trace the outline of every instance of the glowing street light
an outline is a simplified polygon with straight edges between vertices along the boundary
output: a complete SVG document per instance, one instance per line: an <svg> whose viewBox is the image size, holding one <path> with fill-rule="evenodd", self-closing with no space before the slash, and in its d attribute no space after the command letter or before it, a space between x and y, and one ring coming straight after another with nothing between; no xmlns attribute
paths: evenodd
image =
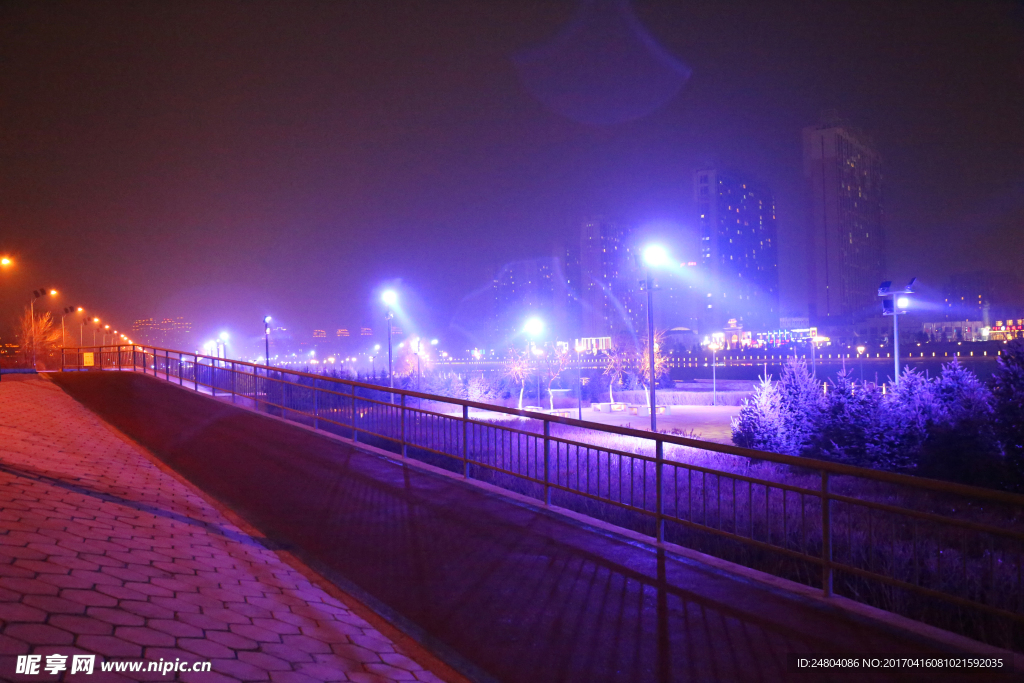
<svg viewBox="0 0 1024 683"><path fill-rule="evenodd" d="M8 257L4 257L0 258L0 266L7 267L11 265L12 265L12 260Z"/></svg>
<svg viewBox="0 0 1024 683"><path fill-rule="evenodd" d="M36 341L35 328L36 326L34 312L34 303L35 299L48 295L52 296L56 296L58 292L54 289L49 290L42 288L33 292L33 296L30 300L30 312L31 322L30 335L32 347L32 367L36 370Z"/></svg>
<svg viewBox="0 0 1024 683"><path fill-rule="evenodd" d="M61 317L62 331L62 346L66 349L66 341L65 318L67 315L78 312L78 313L83 312L83 308L71 306L63 308L63 313Z"/></svg>
<svg viewBox="0 0 1024 683"><path fill-rule="evenodd" d="M538 317L531 317L525 322L524 329L525 333L532 338L539 337L544 331L544 321Z"/></svg>
<svg viewBox="0 0 1024 683"><path fill-rule="evenodd" d="M269 339L271 316L267 315L263 321L265 325L265 362L268 367L270 365L269 346Z"/></svg>
<svg viewBox="0 0 1024 683"><path fill-rule="evenodd" d="M545 327L543 320L538 317L531 317L524 323L524 331L532 340L535 339L543 334ZM537 401L539 405L541 400L540 377L540 368L538 362L537 373ZM540 356L543 352L540 348L537 348L535 342L532 350L534 355ZM527 351L530 351L530 343L528 340L527 345ZM479 359L480 355L475 357Z"/></svg>
<svg viewBox="0 0 1024 683"><path fill-rule="evenodd" d="M905 314L911 300L905 295L912 294L917 277L911 279L907 286L902 290L891 291L891 281L883 281L878 288L878 296L883 298L883 315L891 315L893 319L893 344L895 371L894 384L899 384L900 372L899 341L898 323L899 315Z"/></svg>
<svg viewBox="0 0 1024 683"><path fill-rule="evenodd" d="M717 405L717 382L716 378L717 362L717 356L716 358L717 351L721 350L725 345L715 340L706 347L712 350L713 356L713 361L712 365L713 371L713 406Z"/></svg>
<svg viewBox="0 0 1024 683"><path fill-rule="evenodd" d="M652 273L652 269L668 265L670 261L668 253L661 245L649 245L643 251L643 258L645 265L645 288L647 292L647 303L649 358L649 396L651 424L651 431L656 433L656 398L655 351L653 305L653 297L654 283ZM659 524L659 541L660 539L661 528Z"/></svg>
<svg viewBox="0 0 1024 683"><path fill-rule="evenodd" d="M661 245L650 245L644 249L643 256L645 264L650 267L655 268L662 267L670 263L668 252Z"/></svg>
<svg viewBox="0 0 1024 683"><path fill-rule="evenodd" d="M382 300L387 307L385 318L387 325L388 353L388 367L389 387L394 389L393 376L393 360L392 337L392 322L394 315L391 309L397 304L398 296L394 290L385 290L382 295ZM393 403L393 393L388 395Z"/></svg>
<svg viewBox="0 0 1024 683"><path fill-rule="evenodd" d="M863 371L863 355L866 349L865 345L858 345L856 348L858 354L858 358L860 367L860 375L862 384L864 380Z"/></svg>

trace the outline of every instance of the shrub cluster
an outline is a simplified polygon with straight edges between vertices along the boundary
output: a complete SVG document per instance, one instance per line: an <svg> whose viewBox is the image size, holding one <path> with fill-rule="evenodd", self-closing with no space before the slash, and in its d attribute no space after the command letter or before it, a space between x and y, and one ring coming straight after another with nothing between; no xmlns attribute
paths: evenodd
<svg viewBox="0 0 1024 683"><path fill-rule="evenodd" d="M855 381L852 371L840 372L835 380L823 385L813 378L804 361L790 360L775 383L764 377L733 423L733 442L739 446L792 455L811 457L992 487L1024 490L1024 339L1010 343L999 360L992 390L954 358L934 379L908 367L884 393L876 384Z"/></svg>

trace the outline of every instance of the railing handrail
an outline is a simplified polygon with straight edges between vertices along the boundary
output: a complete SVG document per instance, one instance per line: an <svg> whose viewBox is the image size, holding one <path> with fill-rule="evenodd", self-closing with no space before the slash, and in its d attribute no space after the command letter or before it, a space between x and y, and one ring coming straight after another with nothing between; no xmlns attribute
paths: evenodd
<svg viewBox="0 0 1024 683"><path fill-rule="evenodd" d="M169 353L221 362L337 383L347 386L392 393L397 395L433 401L601 432L709 451L835 474L851 476L924 490L957 495L1024 507L1024 495L969 485L803 457L780 454L674 435L603 424L496 405L384 386L244 361L141 344L65 347L65 351L88 349L115 349L134 348Z"/></svg>

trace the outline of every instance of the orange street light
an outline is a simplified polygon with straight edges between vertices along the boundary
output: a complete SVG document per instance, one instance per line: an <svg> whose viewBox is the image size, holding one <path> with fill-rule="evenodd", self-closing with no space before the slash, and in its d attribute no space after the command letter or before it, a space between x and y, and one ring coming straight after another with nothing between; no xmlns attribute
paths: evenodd
<svg viewBox="0 0 1024 683"><path fill-rule="evenodd" d="M11 265L12 264L12 260L8 257L4 257L0 258L0 266L6 267Z"/></svg>

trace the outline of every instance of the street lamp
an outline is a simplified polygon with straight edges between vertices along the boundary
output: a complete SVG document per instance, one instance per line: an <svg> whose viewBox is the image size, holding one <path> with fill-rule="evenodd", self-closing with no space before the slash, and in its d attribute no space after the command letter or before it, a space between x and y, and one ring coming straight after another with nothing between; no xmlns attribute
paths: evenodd
<svg viewBox="0 0 1024 683"><path fill-rule="evenodd" d="M30 336L32 351L32 368L36 370L36 341L35 328L36 326L34 314L34 303L35 299L48 295L53 296L57 296L57 290L51 289L41 288L33 291L33 296L30 300L30 321L31 325L30 330Z"/></svg>
<svg viewBox="0 0 1024 683"><path fill-rule="evenodd" d="M531 350L530 346L532 341L543 334L545 326L543 320L538 317L531 317L524 323L524 332L531 338L527 343L527 354ZM540 391L540 367L538 362L537 369L537 403L539 404L541 400ZM533 351L535 355L539 355L540 350L534 347Z"/></svg>
<svg viewBox="0 0 1024 683"><path fill-rule="evenodd" d="M899 340L898 323L899 315L905 314L910 302L909 298L905 295L912 294L917 277L911 279L907 286L902 290L891 290L892 281L883 281L878 288L878 296L883 298L883 316L893 316L893 343L895 371L894 385L899 383L900 370L899 351Z"/></svg>
<svg viewBox="0 0 1024 683"><path fill-rule="evenodd" d="M271 316L267 315L264 319L265 329L265 364L269 367L270 363L269 350L269 335L270 329L269 324L271 321Z"/></svg>
<svg viewBox="0 0 1024 683"><path fill-rule="evenodd" d="M96 347L96 330L101 320L97 317L94 317L92 322L94 323L93 332L93 346Z"/></svg>
<svg viewBox="0 0 1024 683"><path fill-rule="evenodd" d="M66 349L66 340L65 319L66 315L76 312L83 312L83 307L75 307L66 307L63 309L63 313L61 317L62 329L62 346Z"/></svg>
<svg viewBox="0 0 1024 683"><path fill-rule="evenodd" d="M219 334L218 351L219 355L222 359L226 359L226 345L230 335L226 332L222 332Z"/></svg>
<svg viewBox="0 0 1024 683"><path fill-rule="evenodd" d="M645 265L645 288L647 293L649 371L649 395L651 426L651 431L656 433L656 396L655 351L653 305L653 295L654 285L652 273L652 269L664 266L670 262L667 251L659 245L650 245L643 250L643 258Z"/></svg>
<svg viewBox="0 0 1024 683"><path fill-rule="evenodd" d="M0 266L7 267L11 265L12 264L12 260L8 257L0 257Z"/></svg>
<svg viewBox="0 0 1024 683"><path fill-rule="evenodd" d="M388 366L389 388L394 389L393 376L393 359L392 336L392 321L394 317L392 309L397 303L398 299L397 293L393 290L385 290L382 295L382 300L387 307L385 318L387 326L388 354ZM389 395L393 403L393 392Z"/></svg>
<svg viewBox="0 0 1024 683"><path fill-rule="evenodd" d="M717 405L717 379L716 377L717 361L716 355L718 350L720 350L724 347L715 342L710 343L707 347L712 350L713 356L713 361L712 365L713 371L713 406Z"/></svg>
<svg viewBox="0 0 1024 683"><path fill-rule="evenodd" d="M581 353L586 347L580 340L576 340L574 345L577 356L577 369L578 391L578 419L582 422L582 372Z"/></svg>
<svg viewBox="0 0 1024 683"><path fill-rule="evenodd" d="M865 345L858 345L856 348L858 355L859 362L860 368L860 378L862 383L864 382L863 371L863 355L866 349Z"/></svg>

